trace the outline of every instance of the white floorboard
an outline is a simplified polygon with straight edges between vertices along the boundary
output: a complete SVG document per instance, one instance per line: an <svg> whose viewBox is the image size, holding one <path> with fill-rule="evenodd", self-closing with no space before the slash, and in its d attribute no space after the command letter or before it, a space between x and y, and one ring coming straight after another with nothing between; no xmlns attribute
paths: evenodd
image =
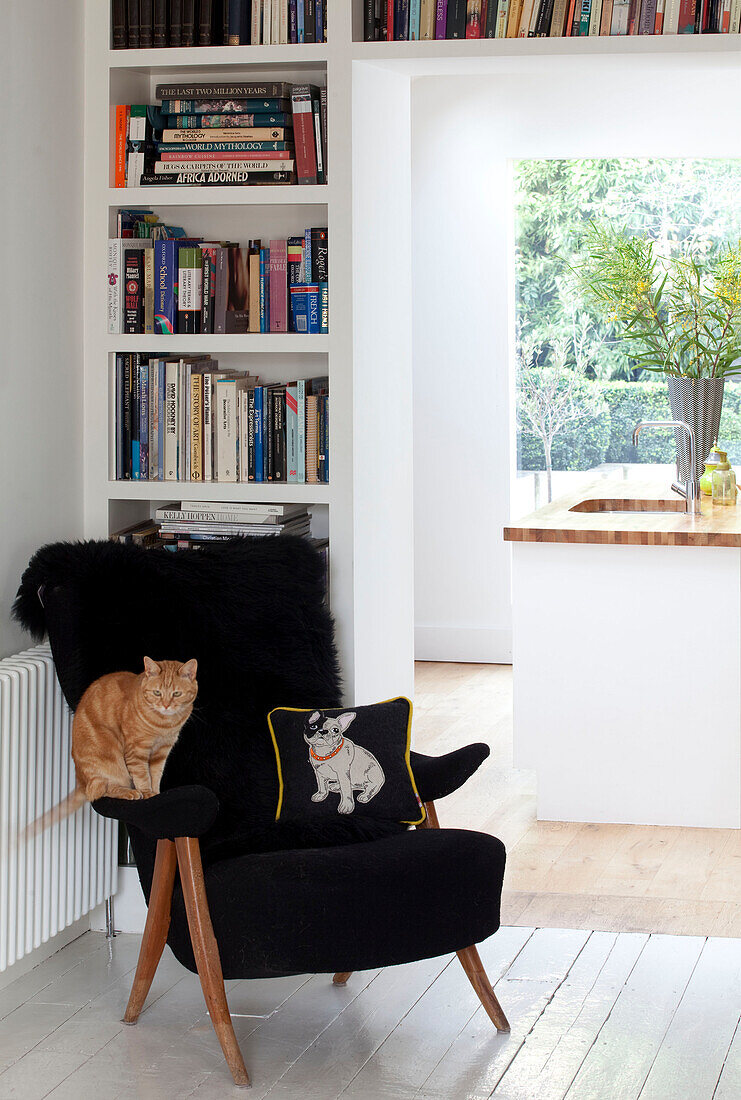
<svg viewBox="0 0 741 1100"><path fill-rule="evenodd" d="M737 1100L741 1093L741 944L740 940L549 929L505 928L481 946L481 954L513 1029L509 1035L497 1034L479 1004L455 956L353 975L346 987L335 987L328 975L226 983L236 1031L253 1081L252 1100L490 1100ZM198 980L165 953L139 1024L131 1029L121 1022L135 966L140 938L122 935L109 942L100 934L90 932L0 991L0 1100L170 1100L174 1097L207 1100L242 1095L233 1087L204 1005Z"/></svg>

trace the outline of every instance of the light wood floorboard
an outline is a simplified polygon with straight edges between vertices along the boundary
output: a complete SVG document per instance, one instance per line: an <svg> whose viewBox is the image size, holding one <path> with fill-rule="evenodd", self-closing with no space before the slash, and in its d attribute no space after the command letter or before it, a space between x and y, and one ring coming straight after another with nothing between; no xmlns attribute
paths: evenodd
<svg viewBox="0 0 741 1100"><path fill-rule="evenodd" d="M508 848L502 920L506 924L727 937L741 937L741 830L698 829L537 821L535 814L535 775L512 767L512 699L510 666L418 662L416 669L414 747L424 753L439 754L473 741L486 741L492 755L465 786L439 803L440 824L479 829L498 835Z"/></svg>
<svg viewBox="0 0 741 1100"><path fill-rule="evenodd" d="M513 1028L509 1034L498 1034L476 999L455 956L353 975L346 987L333 986L330 974L227 983L231 1012L253 1082L251 1096L276 1100L651 1100L735 1100L741 1093L741 940L506 926L481 946L482 957ZM0 1033L0 1100L80 1100L81 1096L116 1100L214 1100L237 1095L206 1012L198 979L181 968L167 949L138 1026L121 1024L140 937L119 935L108 945L101 934L89 933L26 976L7 988L16 1005L5 1016ZM35 1000L42 990L69 1000Z"/></svg>

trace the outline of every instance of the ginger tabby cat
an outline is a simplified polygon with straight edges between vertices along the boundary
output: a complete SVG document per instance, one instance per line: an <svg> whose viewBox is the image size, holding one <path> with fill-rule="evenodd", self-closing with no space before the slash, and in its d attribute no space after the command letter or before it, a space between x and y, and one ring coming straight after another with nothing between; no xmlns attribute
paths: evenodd
<svg viewBox="0 0 741 1100"><path fill-rule="evenodd" d="M143 673L123 671L105 675L92 683L84 693L75 712L72 729L72 756L75 763L77 786L66 799L29 827L28 832L36 832L70 815L85 802L107 797L132 800L152 797L160 792L160 783L166 760L192 710L198 690L195 658L183 663L170 660L156 662L145 656Z"/></svg>

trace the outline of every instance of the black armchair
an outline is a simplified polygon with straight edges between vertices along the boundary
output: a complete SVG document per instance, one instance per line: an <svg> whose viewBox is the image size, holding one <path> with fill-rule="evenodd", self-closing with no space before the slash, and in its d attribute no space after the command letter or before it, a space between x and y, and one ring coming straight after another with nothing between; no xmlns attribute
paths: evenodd
<svg viewBox="0 0 741 1100"><path fill-rule="evenodd" d="M396 823L351 819L302 830L273 821L278 787L265 714L275 706L339 706L342 701L330 616L323 602L322 565L308 542L287 538L238 540L174 554L105 542L50 545L37 552L24 574L15 607L15 617L38 637L48 633L60 682L73 710L88 684L106 672L128 668L138 672L144 654L183 660L199 658L198 705L167 762L160 795L145 801L98 800L94 809L127 825L149 910L137 970L124 1019L136 1024L166 942L184 967L198 972L214 1026L236 1084L250 1083L227 1008L223 978L256 978L308 972L331 972L339 985L355 970L402 963L456 951L487 1013L499 1031L509 1028L473 945L498 930L505 853L501 842L485 833L439 828L434 802L462 785L489 754L487 745L473 744L438 758L411 754L417 785L428 814L424 827L412 831Z"/></svg>

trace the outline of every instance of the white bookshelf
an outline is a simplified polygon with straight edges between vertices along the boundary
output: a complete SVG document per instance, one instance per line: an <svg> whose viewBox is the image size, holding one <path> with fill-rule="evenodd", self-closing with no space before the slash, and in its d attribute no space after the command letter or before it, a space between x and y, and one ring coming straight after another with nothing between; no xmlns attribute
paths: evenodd
<svg viewBox="0 0 741 1100"><path fill-rule="evenodd" d="M412 691L413 651L412 405L410 169L411 89L416 77L505 74L525 66L568 65L571 59L612 68L630 63L633 75L644 65L675 64L679 55L722 69L737 69L741 36L706 36L373 43L362 42L362 0L328 0L328 43L302 46L223 47L111 51L108 0L86 1L84 446L85 534L94 538L151 513L158 504L188 494L210 499L300 501L311 505L316 532L329 531L332 599L347 700L361 703ZM330 485L286 486L115 482L112 478L112 375L115 352L152 350L213 353L220 361L257 372L267 380L330 374ZM106 244L115 211L120 207L148 207L192 232L241 239L289 234L314 223L329 226L330 332L327 336L270 335L145 337L108 335L105 329ZM154 101L155 84L167 80L262 79L314 82L328 87L328 184L314 187L114 188L110 187L110 104Z"/></svg>

